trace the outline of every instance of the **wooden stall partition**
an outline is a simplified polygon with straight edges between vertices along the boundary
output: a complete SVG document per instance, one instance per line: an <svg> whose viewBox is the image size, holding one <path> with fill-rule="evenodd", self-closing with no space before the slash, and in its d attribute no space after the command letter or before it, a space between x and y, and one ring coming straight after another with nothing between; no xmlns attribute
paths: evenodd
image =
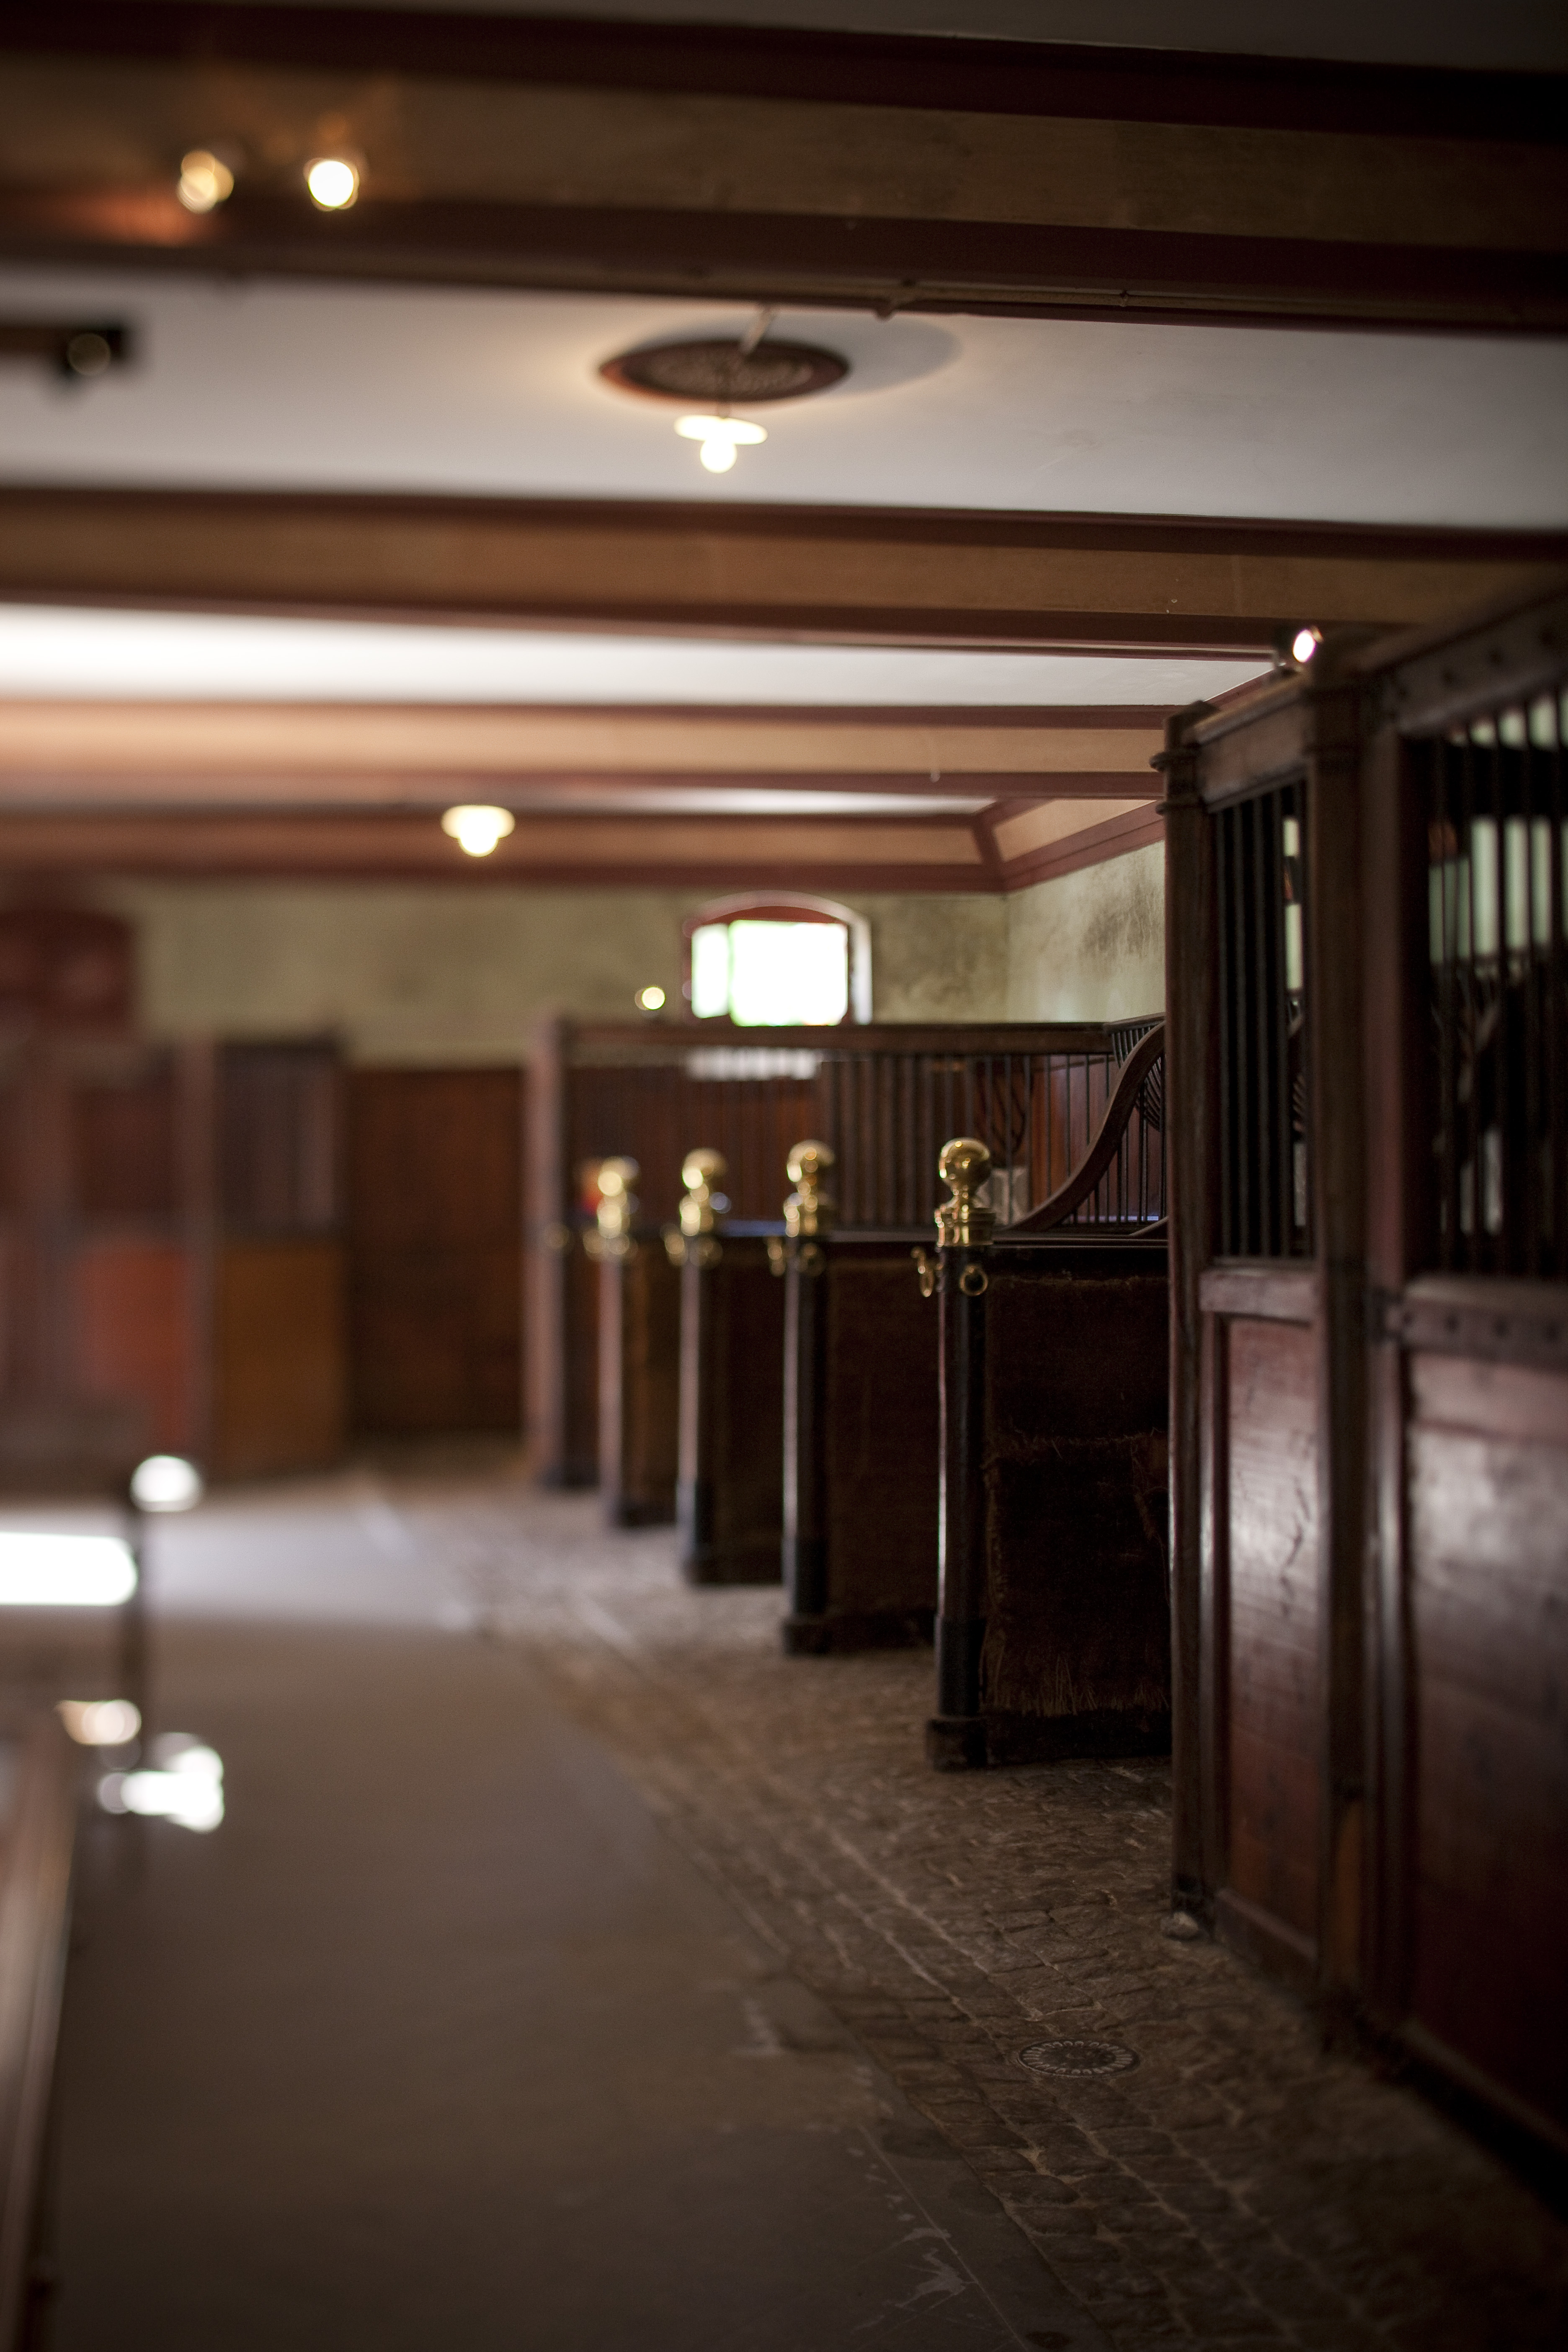
<svg viewBox="0 0 1568 2352"><path fill-rule="evenodd" d="M1169 810L1167 920L1172 1101L1178 1132L1173 1168L1176 1896L1233 1944L1302 1987L1352 1996L1359 1971L1359 1848L1363 1768L1361 1671L1364 1388L1361 1281L1359 690L1352 649L1321 651L1310 675L1260 688L1222 712L1183 714L1166 758Z"/></svg>
<svg viewBox="0 0 1568 2352"><path fill-rule="evenodd" d="M412 1436L450 1432L519 1432L521 1410L522 1072L516 1066L446 1069L365 1068L348 1074L346 1213L352 1419L360 1433Z"/></svg>
<svg viewBox="0 0 1568 2352"><path fill-rule="evenodd" d="M666 1253L681 1272L678 1509L683 1571L694 1585L775 1583L780 1580L783 1529L784 1307L781 1220L772 1231L727 1218L727 1163L721 1152L700 1147L686 1157L679 1229L666 1234Z"/></svg>
<svg viewBox="0 0 1568 2352"><path fill-rule="evenodd" d="M1324 646L1305 675L1175 722L1167 762L1173 1160L1177 1904L1559 2153L1568 2152L1568 2078L1557 2014L1568 1952L1568 819L1562 771L1568 600L1561 598L1399 645Z"/></svg>
<svg viewBox="0 0 1568 2352"><path fill-rule="evenodd" d="M679 1461L680 1277L658 1232L641 1220L637 1161L613 1155L596 1165L597 1226L588 1240L599 1270L599 1482L605 1515L612 1526L640 1527L674 1522Z"/></svg>
<svg viewBox="0 0 1568 2352"><path fill-rule="evenodd" d="M1169 1586L1166 1543L1168 1301L1164 1215L1163 1025L1155 1025L1128 1055L1099 1129L1077 1171L1040 1206L1001 1230L990 1206L992 1155L978 1137L950 1139L938 1164L952 1197L936 1214L936 1256L916 1252L921 1289L934 1299L940 1331L942 1478L936 1712L927 1729L927 1756L944 1769L1098 1754L1161 1752L1170 1744Z"/></svg>
<svg viewBox="0 0 1568 2352"><path fill-rule="evenodd" d="M325 1466L342 1458L347 1440L347 1343L342 1166L342 1079L337 1050L330 1041L226 1043L213 1051L213 1148L210 1262L210 1418L205 1456L214 1475L246 1477Z"/></svg>
<svg viewBox="0 0 1568 2352"><path fill-rule="evenodd" d="M936 1601L937 1333L910 1275L911 1231L840 1233L835 1229L837 1203L825 1188L837 1159L830 1146L807 1141L791 1153L787 1169L795 1188L785 1202L784 1281L784 1570L788 1606L783 1644L791 1655L909 1644L930 1639Z"/></svg>
<svg viewBox="0 0 1568 2352"><path fill-rule="evenodd" d="M819 1231L793 1234L786 1244L785 1577L792 1591L785 1645L800 1651L927 1638L937 1606L941 1463L939 1317L926 1278L942 1139L965 1125L984 1138L986 1213L1019 1233L1084 1160L1108 1110L1122 1060L1152 1024L1147 1019L1123 1024L967 1024L835 1036L822 1050L817 1085L821 1140L792 1156L811 1179L786 1205L786 1217L815 1213ZM1059 1213L1076 1234L1100 1210L1091 1189ZM810 1210L810 1193L830 1169L835 1202ZM1131 1179L1120 1161L1104 1172L1105 1195ZM1157 1141L1142 1170L1157 1181Z"/></svg>
<svg viewBox="0 0 1568 2352"><path fill-rule="evenodd" d="M681 1192L679 1171L692 1146L707 1142L725 1156L731 1211L743 1221L761 1223L776 1216L780 1170L791 1141L810 1128L822 1030L754 1031L721 1021L702 1023L579 1024L555 1018L538 1031L531 1055L527 1121L525 1223L530 1306L526 1339L526 1423L534 1473L545 1485L586 1486L598 1483L602 1395L599 1351L603 1316L597 1248L597 1169L607 1160L627 1158L637 1162L640 1232L650 1244L676 1220Z"/></svg>
<svg viewBox="0 0 1568 2352"><path fill-rule="evenodd" d="M0 2344L20 2351L43 2342L53 2281L47 2234L48 2113L69 1933L72 1861L79 1802L80 1762L51 1707L22 1713L0 1722Z"/></svg>
<svg viewBox="0 0 1568 2352"><path fill-rule="evenodd" d="M1363 781L1365 996L1371 1490L1370 1697L1364 1997L1374 2021L1421 2063L1563 2158L1568 2155L1568 2048L1560 2020L1568 1958L1568 980L1567 595L1380 652L1367 666Z"/></svg>
<svg viewBox="0 0 1568 2352"><path fill-rule="evenodd" d="M140 1456L153 1449L188 1449L200 1440L204 1391L190 1140L202 1107L187 1055L138 1039L128 1026L130 936L123 923L72 909L29 908L0 916L0 1478L11 1486L115 1487Z"/></svg>

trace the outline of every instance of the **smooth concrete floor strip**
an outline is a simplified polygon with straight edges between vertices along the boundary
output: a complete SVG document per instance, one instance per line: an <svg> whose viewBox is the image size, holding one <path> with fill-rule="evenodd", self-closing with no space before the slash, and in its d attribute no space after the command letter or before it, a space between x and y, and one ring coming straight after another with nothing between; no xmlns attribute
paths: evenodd
<svg viewBox="0 0 1568 2352"><path fill-rule="evenodd" d="M226 1759L228 1817L206 1837L160 1822L96 1821L86 1842L61 2064L58 2352L996 2352L1021 2345L1087 2352L1107 2342L964 2167L661 1831L605 1751L552 1709L518 1648L416 1626L407 1571L392 1563L402 1625L166 1621L159 1630L160 1721L211 1738ZM309 1515L290 1524L285 1582L308 1581Z"/></svg>

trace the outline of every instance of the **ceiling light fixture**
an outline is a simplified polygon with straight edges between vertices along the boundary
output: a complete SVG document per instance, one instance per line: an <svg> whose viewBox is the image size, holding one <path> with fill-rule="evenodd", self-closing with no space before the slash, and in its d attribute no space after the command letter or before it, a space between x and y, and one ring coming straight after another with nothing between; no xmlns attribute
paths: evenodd
<svg viewBox="0 0 1568 2352"><path fill-rule="evenodd" d="M768 438L766 429L756 424L727 416L688 414L677 420L675 431L683 438L699 441L700 461L706 469L714 473L727 472L735 466L737 446L760 445Z"/></svg>
<svg viewBox="0 0 1568 2352"><path fill-rule="evenodd" d="M618 389L649 398L706 404L677 419L676 433L699 444L701 464L712 474L732 470L738 446L758 445L769 437L764 426L732 415L731 408L801 399L831 388L847 376L849 363L837 352L800 342L766 340L775 312L763 309L744 334L732 340L694 339L644 347L619 355L601 364L600 374Z"/></svg>
<svg viewBox="0 0 1568 2352"><path fill-rule="evenodd" d="M441 819L441 828L468 856L488 856L515 828L515 820L510 812L500 807L482 804L459 804L447 810Z"/></svg>
<svg viewBox="0 0 1568 2352"><path fill-rule="evenodd" d="M228 198L235 185L233 171L216 153L205 150L193 150L183 155L176 192L180 203L188 211L197 215L207 213Z"/></svg>
<svg viewBox="0 0 1568 2352"><path fill-rule="evenodd" d="M335 211L347 209L356 202L360 188L360 174L353 163L340 156L315 159L307 165L305 174L306 186L313 202L320 210Z"/></svg>

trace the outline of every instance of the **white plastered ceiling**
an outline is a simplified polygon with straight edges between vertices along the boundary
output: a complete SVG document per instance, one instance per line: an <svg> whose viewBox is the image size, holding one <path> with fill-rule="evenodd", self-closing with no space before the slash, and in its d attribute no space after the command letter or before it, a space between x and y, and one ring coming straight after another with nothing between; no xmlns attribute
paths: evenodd
<svg viewBox="0 0 1568 2352"><path fill-rule="evenodd" d="M879 319L851 312L784 312L776 331L824 342L850 360L848 380L825 395L766 411L769 439L721 478L705 472L668 405L616 392L596 373L603 359L648 340L738 331L751 316L731 305L595 296L12 269L0 273L3 314L123 321L137 338L134 362L91 383L63 383L37 364L0 368L0 479L929 507L1523 528L1568 523L1568 342L996 318Z"/></svg>

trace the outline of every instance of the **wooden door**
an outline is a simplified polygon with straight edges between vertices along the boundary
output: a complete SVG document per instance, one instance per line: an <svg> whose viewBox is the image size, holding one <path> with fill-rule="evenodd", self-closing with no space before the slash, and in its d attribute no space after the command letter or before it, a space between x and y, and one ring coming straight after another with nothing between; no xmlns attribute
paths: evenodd
<svg viewBox="0 0 1568 2352"><path fill-rule="evenodd" d="M1369 909L1372 1286L1384 1309L1373 1334L1378 1579L1373 1666L1376 1829L1370 1867L1370 1994L1375 2014L1421 2059L1568 2152L1568 2043L1561 2021L1568 1973L1568 799L1563 772L1564 601L1508 617L1398 665L1379 698L1392 715L1368 754L1373 870L1387 883Z"/></svg>
<svg viewBox="0 0 1568 2352"><path fill-rule="evenodd" d="M519 1430L522 1309L521 1244L521 1072L504 1067L443 1071L387 1069L355 1071L349 1083L348 1142L349 1309L353 1423L363 1432L405 1434Z"/></svg>
<svg viewBox="0 0 1568 2352"><path fill-rule="evenodd" d="M251 1476L324 1466L341 1459L346 1440L346 1363L342 1224L341 1072L335 1046L325 1041L226 1044L216 1056L215 1129L216 1239L213 1255L210 1460L219 1475Z"/></svg>
<svg viewBox="0 0 1568 2352"><path fill-rule="evenodd" d="M1340 1371L1346 1292L1346 1187L1329 1192L1318 1135L1321 1086L1336 1081L1354 1097L1356 1059L1318 1050L1342 1024L1342 995L1357 950L1346 929L1344 763L1336 758L1341 708L1291 685L1260 696L1231 718L1188 722L1195 759L1172 761L1173 833L1169 845L1169 1085L1175 1125L1173 1182L1173 1744L1177 1781L1174 1875L1177 1902L1211 1919L1220 1936L1299 1985L1321 1988L1347 1964L1338 1907L1344 1891L1345 1725L1354 1717L1357 1675L1339 1639L1343 1617L1359 1618L1359 1516L1342 1501L1350 1450L1329 1442L1358 1412L1355 1370Z"/></svg>

